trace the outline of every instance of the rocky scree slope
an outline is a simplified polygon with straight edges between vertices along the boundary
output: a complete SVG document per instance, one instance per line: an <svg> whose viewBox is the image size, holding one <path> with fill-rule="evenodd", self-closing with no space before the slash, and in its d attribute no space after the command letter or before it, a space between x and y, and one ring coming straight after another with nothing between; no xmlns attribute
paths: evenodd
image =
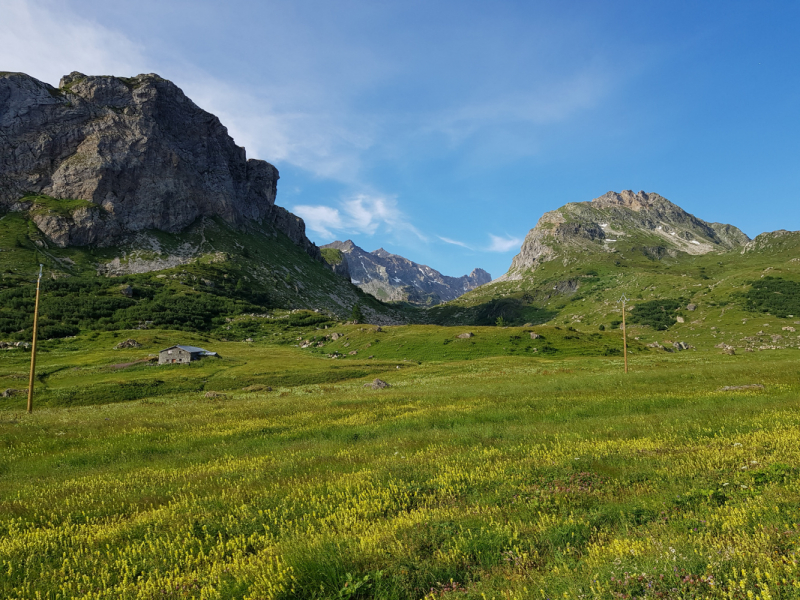
<svg viewBox="0 0 800 600"><path fill-rule="evenodd" d="M148 230L178 233L201 217L219 217L240 229L252 221L271 224L319 260L318 248L306 238L303 221L275 204L278 170L263 160L247 159L244 148L237 146L217 117L197 107L175 84L151 73L129 78L84 75L75 71L61 79L58 89L22 73L0 73L0 210L29 211L38 228L58 247L95 245L100 247L117 245L127 234ZM59 203L51 200L84 200Z"/></svg>
<svg viewBox="0 0 800 600"><path fill-rule="evenodd" d="M427 266L416 263L401 256L390 253L381 248L372 252L367 252L353 243L350 239L344 242L338 241L322 246L323 252L327 250L337 250L341 253L347 266L346 272L352 282L366 292L383 301L399 301L422 306L429 306L452 300L467 292L492 281L489 273L479 268L473 270L471 274L460 277L448 277ZM340 268L343 275L346 270Z"/></svg>

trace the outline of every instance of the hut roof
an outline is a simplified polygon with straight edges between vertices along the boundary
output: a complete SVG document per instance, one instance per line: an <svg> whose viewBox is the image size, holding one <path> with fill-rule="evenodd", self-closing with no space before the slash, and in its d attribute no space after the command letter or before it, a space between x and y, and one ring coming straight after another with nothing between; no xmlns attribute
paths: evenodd
<svg viewBox="0 0 800 600"><path fill-rule="evenodd" d="M175 345L160 351L163 352L174 348L178 348L193 354L197 353L201 354L205 356L212 356L216 355L216 352L211 352L206 350L202 348L192 346L184 345Z"/></svg>

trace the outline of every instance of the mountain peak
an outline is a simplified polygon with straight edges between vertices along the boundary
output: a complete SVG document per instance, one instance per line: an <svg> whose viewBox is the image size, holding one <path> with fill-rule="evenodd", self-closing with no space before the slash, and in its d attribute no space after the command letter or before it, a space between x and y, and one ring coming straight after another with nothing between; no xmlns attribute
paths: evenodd
<svg viewBox="0 0 800 600"><path fill-rule="evenodd" d="M322 246L323 250L330 248L342 251L347 262L350 280L365 291L382 300L395 301L403 301L419 305L432 305L457 298L466 292L491 281L491 275L482 269L474 269L471 274L458 277L451 277L444 275L428 266L419 264L381 248L368 253L349 240L345 242L338 241Z"/></svg>
<svg viewBox="0 0 800 600"><path fill-rule="evenodd" d="M618 193L611 191L591 201L593 204L600 208L619 207L624 207L638 212L643 209L651 207L666 200L658 194L641 191L635 193L631 190L624 190Z"/></svg>
<svg viewBox="0 0 800 600"><path fill-rule="evenodd" d="M239 229L254 221L275 226L317 258L319 249L306 238L303 220L274 205L279 177L276 167L262 160L248 159L244 148L237 146L217 117L196 106L175 84L153 73L132 77L90 76L74 71L62 78L58 89L25 74L0 72L0 128L5 133L0 142L0 181L0 207L26 211L36 206L36 197L46 197L56 203L64 199L86 201L77 208L30 212L37 226L58 246L114 246L123 237L153 229L177 234L202 217L218 217Z"/></svg>
<svg viewBox="0 0 800 600"><path fill-rule="evenodd" d="M743 247L750 239L733 225L709 223L697 218L658 194L641 191L624 190L620 192L611 191L589 202L569 203L542 216L537 224L527 235L519 253L513 260L509 271L499 279L504 281L520 279L525 272L535 271L541 264L560 258L564 264L583 261L594 252L599 256L622 251L634 252L659 259L681 253L697 255Z"/></svg>

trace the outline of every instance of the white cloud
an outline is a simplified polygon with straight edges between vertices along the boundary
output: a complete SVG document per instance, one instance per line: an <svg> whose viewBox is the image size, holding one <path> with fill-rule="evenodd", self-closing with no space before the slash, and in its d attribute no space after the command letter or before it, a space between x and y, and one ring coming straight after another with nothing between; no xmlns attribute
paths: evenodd
<svg viewBox="0 0 800 600"><path fill-rule="evenodd" d="M416 229L408 220L406 216L398 207L395 199L379 196L359 194L340 203L336 208L323 205L296 205L291 209L306 221L308 228L326 238L331 238L338 234L360 234L373 235L380 230L390 233L409 232L421 240L426 240L425 236Z"/></svg>
<svg viewBox="0 0 800 600"><path fill-rule="evenodd" d="M0 28L0 62L3 70L22 72L53 85L58 85L60 77L75 70L88 74L110 74L131 75L149 71L142 46L132 41L123 34L64 10L60 5L30 2L23 0L0 0L0 13L2 17Z"/></svg>
<svg viewBox="0 0 800 600"><path fill-rule="evenodd" d="M333 230L341 230L343 226L339 211L336 209L325 206L313 206L299 205L294 207L294 213L301 217L305 222L308 228L326 238L330 238L334 237Z"/></svg>
<svg viewBox="0 0 800 600"><path fill-rule="evenodd" d="M522 242L521 239L509 236L503 237L488 234L492 242L486 250L490 252L507 252L520 246Z"/></svg>
<svg viewBox="0 0 800 600"><path fill-rule="evenodd" d="M347 115L319 108L311 97L304 97L301 89L283 89L275 91L230 84L201 71L189 67L190 74L181 82L182 89L198 106L218 116L236 142L247 149L247 157L263 159L273 163L288 163L301 168L319 177L351 184L357 183L361 165L361 154L371 147L373 143L368 124L348 122Z"/></svg>
<svg viewBox="0 0 800 600"><path fill-rule="evenodd" d="M462 247L469 249L471 249L471 247L465 243L445 237L441 236L437 236L439 239L449 244L450 244Z"/></svg>

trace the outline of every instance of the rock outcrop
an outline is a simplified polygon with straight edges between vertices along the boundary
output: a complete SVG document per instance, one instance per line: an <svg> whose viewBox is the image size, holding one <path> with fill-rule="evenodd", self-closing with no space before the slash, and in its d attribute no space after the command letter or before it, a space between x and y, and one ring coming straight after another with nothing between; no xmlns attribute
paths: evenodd
<svg viewBox="0 0 800 600"><path fill-rule="evenodd" d="M544 214L526 236L519 254L515 256L508 272L499 281L518 280L527 272L536 269L540 264L573 252L600 251L614 252L616 242L632 247L654 261L682 253L703 254L714 251L725 251L745 246L750 240L744 233L732 225L709 223L697 218L658 194L626 190L622 192L609 192L589 202L569 203L558 209Z"/></svg>
<svg viewBox="0 0 800 600"><path fill-rule="evenodd" d="M129 78L85 75L75 72L61 79L58 89L22 73L0 73L0 209L26 210L49 239L60 247L89 245L112 246L129 234L152 229L176 233L202 217L218 217L242 229L252 222L272 225L319 259L319 249L305 237L304 221L275 204L278 170L263 160L247 159L244 148L237 146L217 117L197 107L175 84L151 73Z"/></svg>
<svg viewBox="0 0 800 600"><path fill-rule="evenodd" d="M352 279L350 274L348 262L345 257L343 252L339 249L327 246L324 246L322 250L322 255L325 263L333 272L350 283Z"/></svg>
<svg viewBox="0 0 800 600"><path fill-rule="evenodd" d="M757 236L742 248L742 253L749 253L758 252L770 254L780 254L796 248L800 247L800 231L776 230L777 231L763 233Z"/></svg>
<svg viewBox="0 0 800 600"><path fill-rule="evenodd" d="M333 249L341 252L347 263L348 274L352 282L379 299L386 301L402 301L424 306L434 305L454 299L465 293L491 281L491 275L482 269L474 269L471 274L460 277L448 277L427 266L416 263L401 256L390 253L381 248L372 252L367 252L353 243L350 239L344 242L338 241L322 246L323 252L327 249Z"/></svg>

